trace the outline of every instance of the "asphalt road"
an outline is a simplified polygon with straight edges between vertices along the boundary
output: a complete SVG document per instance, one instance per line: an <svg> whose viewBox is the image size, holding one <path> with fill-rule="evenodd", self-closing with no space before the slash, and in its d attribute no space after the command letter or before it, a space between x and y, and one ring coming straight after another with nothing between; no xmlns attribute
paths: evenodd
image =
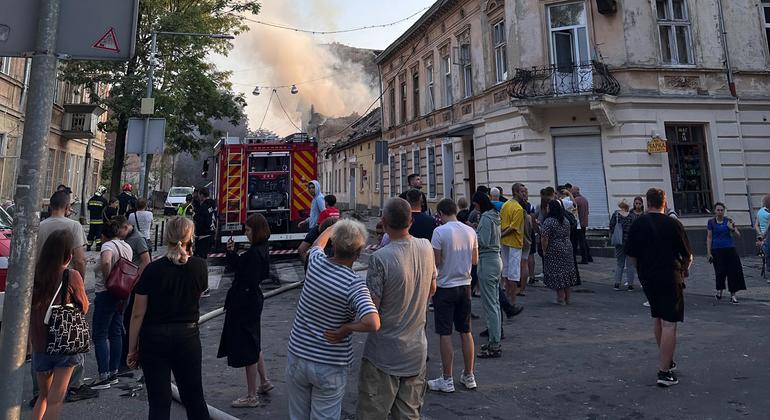
<svg viewBox="0 0 770 420"><path fill-rule="evenodd" d="M672 419L766 419L770 410L770 351L770 326L770 285L756 275L757 259L744 260L749 290L742 295L740 305L716 304L711 291L711 267L699 259L687 288L685 323L681 325L676 356L681 384L668 389L656 388L657 352L652 334L652 324L642 291L622 292L612 291L612 259L597 259L597 263L580 267L585 284L574 293L572 306L555 306L553 292L542 287L530 287L519 302L526 308L522 314L504 323L503 358L477 361L477 391L467 391L457 382L457 392L451 395L428 392L423 413L425 419ZM293 290L267 300L263 313L262 336L268 371L276 389L255 409L230 409L229 402L245 393L244 370L230 369L216 354L223 318L217 318L201 327L204 350L204 386L208 403L239 418L287 418L287 400L285 380L286 344L300 290ZM111 389L100 392L101 398L66 404L62 418L101 419L107 418L140 419L147 416L146 396L141 391L137 397L120 397L126 391ZM359 360L355 361L342 410L344 418L354 418ZM430 313L428 330L430 359L428 373L431 378L440 375L440 355ZM202 313L221 306L229 279L225 276L219 288L203 301ZM289 263L277 268L284 283L301 278L301 266ZM459 378L462 369L459 339L455 339L455 379ZM95 374L95 358L87 356L87 377ZM184 411L175 403L172 418L184 418ZM353 337L359 355L365 335ZM473 321L474 333L484 329L480 320ZM479 299L473 300L475 312L482 313ZM25 398L29 398L30 381L26 381Z"/></svg>

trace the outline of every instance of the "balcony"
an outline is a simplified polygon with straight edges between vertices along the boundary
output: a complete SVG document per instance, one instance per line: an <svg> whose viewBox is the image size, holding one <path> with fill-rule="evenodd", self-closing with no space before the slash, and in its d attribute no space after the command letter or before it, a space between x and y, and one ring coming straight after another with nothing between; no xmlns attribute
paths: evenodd
<svg viewBox="0 0 770 420"><path fill-rule="evenodd" d="M559 97L573 95L598 94L617 95L620 90L620 86L618 82L611 74L607 65L596 61L570 66L558 65L553 65L541 67L534 67L529 69L517 68L508 92L511 98L520 99L547 97Z"/></svg>
<svg viewBox="0 0 770 420"><path fill-rule="evenodd" d="M69 139L90 139L95 137L97 130L98 119L100 115L104 113L105 109L95 104L64 104L64 116L62 124L62 136Z"/></svg>

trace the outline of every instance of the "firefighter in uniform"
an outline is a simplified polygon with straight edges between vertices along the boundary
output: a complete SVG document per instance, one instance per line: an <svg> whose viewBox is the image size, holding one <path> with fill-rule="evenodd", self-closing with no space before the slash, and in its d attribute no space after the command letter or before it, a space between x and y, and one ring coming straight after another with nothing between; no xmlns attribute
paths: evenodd
<svg viewBox="0 0 770 420"><path fill-rule="evenodd" d="M95 244L95 250L99 251L101 247L101 235L102 227L104 222L103 218L105 209L109 202L103 197L106 187L100 186L93 196L88 201L87 206L89 213L89 230L87 240L87 250L90 251Z"/></svg>

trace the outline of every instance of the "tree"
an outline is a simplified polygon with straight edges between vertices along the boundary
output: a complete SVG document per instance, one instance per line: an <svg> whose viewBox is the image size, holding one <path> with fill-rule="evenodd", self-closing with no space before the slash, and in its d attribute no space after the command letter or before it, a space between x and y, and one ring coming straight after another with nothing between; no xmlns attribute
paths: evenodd
<svg viewBox="0 0 770 420"><path fill-rule="evenodd" d="M151 32L175 32L225 34L238 34L248 30L243 18L246 13L258 14L261 5L255 0L142 0L140 3L135 55L130 61L117 63L107 62L69 61L63 67L63 80L78 85L83 85L91 92L96 92L99 84L111 86L108 97L100 98L92 93L91 100L109 109L109 120L99 127L108 132L116 132L115 159L112 166L111 191L119 191L121 175L124 166L126 135L129 118L139 116L140 103L146 92L146 75L149 67ZM158 35L157 42L156 70L154 82L155 116L166 118L166 146L172 154L184 151L195 153L202 147L201 140L213 132L211 120L226 120L235 126L243 115L242 109L246 104L243 95L235 94L229 81L230 72L219 71L206 58L209 53L227 54L232 47L230 41L203 37L169 36Z"/></svg>

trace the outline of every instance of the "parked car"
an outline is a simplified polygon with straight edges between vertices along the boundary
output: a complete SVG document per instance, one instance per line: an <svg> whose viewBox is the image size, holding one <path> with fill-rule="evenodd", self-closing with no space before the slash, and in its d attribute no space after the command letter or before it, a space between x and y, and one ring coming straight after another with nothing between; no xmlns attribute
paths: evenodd
<svg viewBox="0 0 770 420"><path fill-rule="evenodd" d="M194 189L193 187L172 187L168 193L164 207L164 215L175 215L177 211L177 207L182 204L186 203L186 196L193 193Z"/></svg>
<svg viewBox="0 0 770 420"><path fill-rule="evenodd" d="M13 220L4 209L0 208L0 325L2 322L2 316L5 290L7 278L8 264L10 254L11 236L11 232Z"/></svg>

